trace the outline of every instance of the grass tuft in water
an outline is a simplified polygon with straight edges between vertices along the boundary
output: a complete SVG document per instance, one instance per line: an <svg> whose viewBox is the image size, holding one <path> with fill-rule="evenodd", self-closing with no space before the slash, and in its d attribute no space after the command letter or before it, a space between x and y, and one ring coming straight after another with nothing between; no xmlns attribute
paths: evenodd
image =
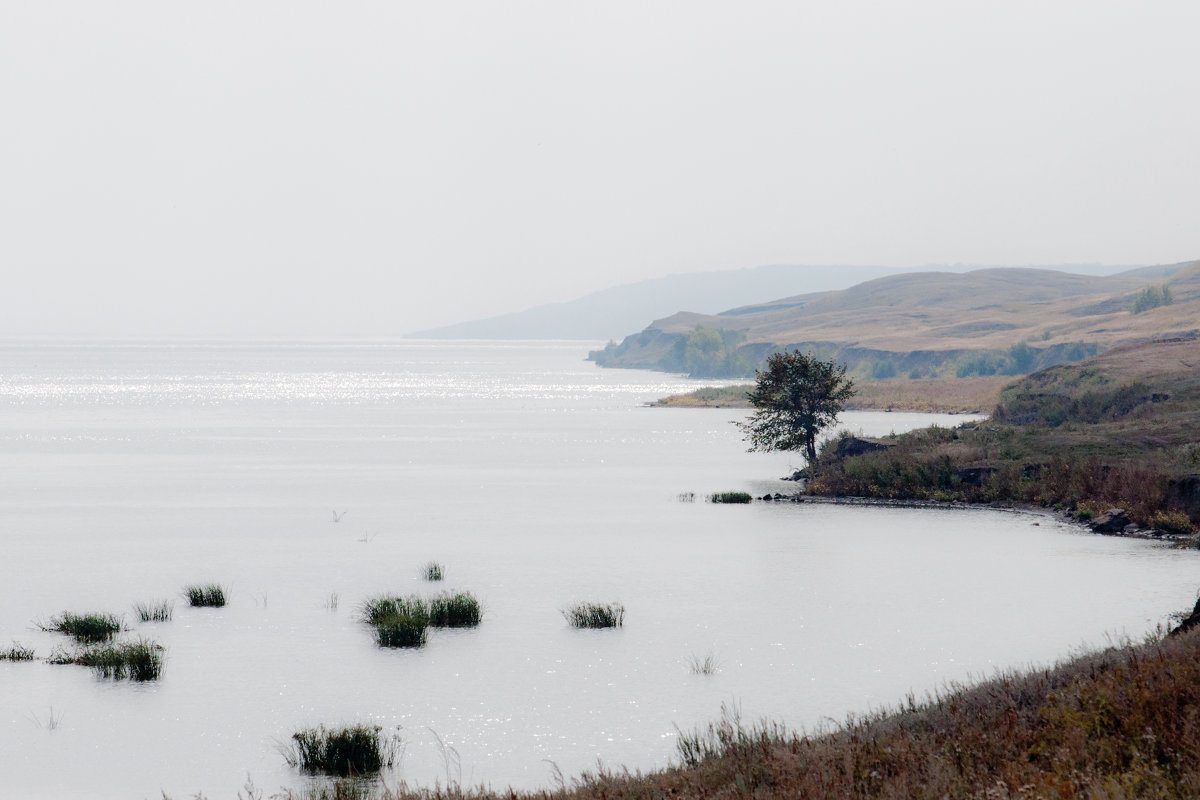
<svg viewBox="0 0 1200 800"><path fill-rule="evenodd" d="M563 615L571 626L577 628L612 628L622 626L625 612L624 606L618 603L578 603L562 611Z"/></svg>
<svg viewBox="0 0 1200 800"><path fill-rule="evenodd" d="M138 602L133 607L134 611L141 622L163 622L172 620L174 607L174 603L166 600L149 603Z"/></svg>
<svg viewBox="0 0 1200 800"><path fill-rule="evenodd" d="M0 650L0 661L32 661L35 657L35 653L33 649L24 647L18 642L14 641L8 650Z"/></svg>
<svg viewBox="0 0 1200 800"><path fill-rule="evenodd" d="M407 597L384 596L368 599L362 606L361 619L375 628L378 644L387 647L420 647L426 643L430 616L428 604L420 598L414 595Z"/></svg>
<svg viewBox="0 0 1200 800"><path fill-rule="evenodd" d="M689 667L692 674L701 675L713 675L720 671L720 664L714 653L710 652L703 657L693 654L690 659L689 663Z"/></svg>
<svg viewBox="0 0 1200 800"><path fill-rule="evenodd" d="M75 663L90 667L106 678L140 681L156 680L161 676L164 649L161 645L148 640L142 639L137 641L103 645L87 649L77 656Z"/></svg>
<svg viewBox="0 0 1200 800"><path fill-rule="evenodd" d="M425 580L430 581L442 581L444 578L444 565L436 561L430 561L422 567L422 574Z"/></svg>
<svg viewBox="0 0 1200 800"><path fill-rule="evenodd" d="M431 598L428 604L429 624L435 627L473 627L479 625L482 617L482 610L478 600L469 592L461 593L444 593Z"/></svg>
<svg viewBox="0 0 1200 800"><path fill-rule="evenodd" d="M287 763L308 772L345 776L373 773L394 763L399 739L398 734L384 734L380 726L357 725L333 729L322 727L302 730L292 735L292 747L284 753Z"/></svg>
<svg viewBox="0 0 1200 800"><path fill-rule="evenodd" d="M224 607L227 601L225 589L220 585L211 583L202 585L194 584L184 587L183 592L191 607Z"/></svg>
<svg viewBox="0 0 1200 800"><path fill-rule="evenodd" d="M59 616L51 619L48 624L38 625L42 630L67 634L83 644L103 642L110 640L124 628L121 619L112 614L76 614L65 612Z"/></svg>
<svg viewBox="0 0 1200 800"><path fill-rule="evenodd" d="M748 493L740 491L727 491L712 494L709 497L710 502L722 504L749 504L752 500L752 496Z"/></svg>

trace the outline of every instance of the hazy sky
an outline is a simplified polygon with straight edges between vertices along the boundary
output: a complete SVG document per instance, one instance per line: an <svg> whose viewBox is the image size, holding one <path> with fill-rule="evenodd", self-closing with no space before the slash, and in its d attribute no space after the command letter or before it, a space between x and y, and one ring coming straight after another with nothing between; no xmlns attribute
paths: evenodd
<svg viewBox="0 0 1200 800"><path fill-rule="evenodd" d="M0 0L0 335L74 334L386 335L563 300L619 283L667 274L774 263L916 265L935 263L1164 263L1200 257L1200 2L1177 2L664 2L224 2Z"/></svg>

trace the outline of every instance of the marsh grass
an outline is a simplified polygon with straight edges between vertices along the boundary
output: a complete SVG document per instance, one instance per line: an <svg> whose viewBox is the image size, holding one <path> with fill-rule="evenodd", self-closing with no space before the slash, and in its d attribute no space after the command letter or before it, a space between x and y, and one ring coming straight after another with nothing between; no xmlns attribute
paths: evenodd
<svg viewBox="0 0 1200 800"><path fill-rule="evenodd" d="M624 606L618 603L577 603L563 610L562 614L572 627L598 629L619 627L623 625L625 610Z"/></svg>
<svg viewBox="0 0 1200 800"><path fill-rule="evenodd" d="M444 578L444 565L436 561L430 561L422 567L422 575L426 581L442 581Z"/></svg>
<svg viewBox="0 0 1200 800"><path fill-rule="evenodd" d="M65 612L47 623L38 625L43 631L62 633L70 636L82 644L89 644L109 641L124 629L121 618L111 614L76 614Z"/></svg>
<svg viewBox="0 0 1200 800"><path fill-rule="evenodd" d="M76 664L78 659L78 653L62 647L55 647L47 658L47 663L54 665L63 665Z"/></svg>
<svg viewBox="0 0 1200 800"><path fill-rule="evenodd" d="M31 661L35 659L35 653L33 649L24 647L18 642L14 641L8 650L0 650L0 661Z"/></svg>
<svg viewBox="0 0 1200 800"><path fill-rule="evenodd" d="M350 776L374 773L385 767L391 767L395 761L399 740L398 733L385 734L380 726L358 725L330 729L323 726L299 731L293 734L291 747L283 752L288 764L307 772L343 776Z"/></svg>
<svg viewBox="0 0 1200 800"><path fill-rule="evenodd" d="M361 619L375 628L378 645L386 647L420 647L426 643L430 616L428 603L421 598L413 595L407 597L391 596L382 596L371 598L364 602L361 612Z"/></svg>
<svg viewBox="0 0 1200 800"><path fill-rule="evenodd" d="M224 607L227 601L225 588L218 584L211 583L209 584L192 584L184 587L183 593L191 607Z"/></svg>
<svg viewBox="0 0 1200 800"><path fill-rule="evenodd" d="M374 624L378 645L385 647L420 647L426 644L429 624L427 617L408 614L395 614L381 619Z"/></svg>
<svg viewBox="0 0 1200 800"><path fill-rule="evenodd" d="M677 498L679 502L690 503L695 502L695 492L682 492L678 494Z"/></svg>
<svg viewBox="0 0 1200 800"><path fill-rule="evenodd" d="M75 663L92 668L103 677L114 679L129 679L135 681L146 681L159 679L162 671L164 648L157 643L144 639L136 641L102 645L86 649L78 655Z"/></svg>
<svg viewBox="0 0 1200 800"><path fill-rule="evenodd" d="M721 504L747 504L752 501L752 497L749 493L740 491L727 491L712 494L709 497L710 502Z"/></svg>
<svg viewBox="0 0 1200 800"><path fill-rule="evenodd" d="M435 627L474 627L481 623L482 611L479 601L470 592L460 592L456 593L444 593L430 599L428 605L428 614L429 624Z"/></svg>
<svg viewBox="0 0 1200 800"><path fill-rule="evenodd" d="M714 653L710 652L702 657L693 654L689 661L689 668L692 674L701 675L713 675L720 671L720 664Z"/></svg>
<svg viewBox="0 0 1200 800"><path fill-rule="evenodd" d="M162 622L169 621L173 618L174 603L168 600L163 600L150 603L139 602L132 607L140 622Z"/></svg>

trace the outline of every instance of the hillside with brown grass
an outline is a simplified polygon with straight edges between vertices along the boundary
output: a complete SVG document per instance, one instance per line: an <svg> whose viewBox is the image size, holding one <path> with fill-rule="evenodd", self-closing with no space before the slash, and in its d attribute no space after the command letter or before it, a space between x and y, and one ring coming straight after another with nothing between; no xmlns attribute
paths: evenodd
<svg viewBox="0 0 1200 800"><path fill-rule="evenodd" d="M976 502L1024 502L1056 507L1090 518L1112 507L1121 508L1140 527L1178 533L1191 531L1200 518L1200 338L1148 342L1116 348L1094 359L1039 371L1005 387L989 420L956 428L929 428L890 438L882 451L842 457L835 441L826 446L811 469L807 490L821 495Z"/></svg>
<svg viewBox="0 0 1200 800"><path fill-rule="evenodd" d="M1200 260L1161 267L1142 268L1104 277L1077 275L1049 270L1009 268L987 269L964 273L910 273L871 280L845 290L796 296L710 315L682 312L661 320L592 356L600 365L685 371L701 376L710 360L715 365L710 374L746 375L773 349L798 348L847 363L852 372L863 377L959 377L972 374L1023 374L1037 368L1080 359L1125 343L1200 335ZM724 331L721 345L703 342L696 349L724 347L723 359L687 360L687 339L698 330ZM1139 313L1132 312L1140 291L1165 285L1173 302ZM1015 348L1022 354L1003 361Z"/></svg>

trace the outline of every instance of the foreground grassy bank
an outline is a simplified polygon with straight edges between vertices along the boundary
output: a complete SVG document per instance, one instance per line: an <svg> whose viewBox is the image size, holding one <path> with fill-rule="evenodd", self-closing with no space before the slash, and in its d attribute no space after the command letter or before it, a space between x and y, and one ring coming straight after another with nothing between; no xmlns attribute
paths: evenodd
<svg viewBox="0 0 1200 800"><path fill-rule="evenodd" d="M1134 797L1179 798L1200 796L1200 629L1081 656L1053 668L1004 674L972 687L953 687L923 701L910 697L901 708L850 720L835 730L803 736L770 724L744 725L731 712L704 731L680 735L678 767L643 775L611 770L586 775L569 784L537 792L467 790L455 785L425 789L372 787L333 785L281 796L293 800L321 797L438 798L551 798L558 800L693 798L1121 798Z"/></svg>
<svg viewBox="0 0 1200 800"><path fill-rule="evenodd" d="M878 411L913 411L933 413L985 413L993 408L998 400L1001 388L1012 380L1008 377L989 376L983 377L874 380L855 380L856 395L846 405L847 410ZM726 387L705 387L689 393L661 398L650 405L658 407L711 407L750 408L745 396L751 385L746 384Z"/></svg>
<svg viewBox="0 0 1200 800"><path fill-rule="evenodd" d="M1137 525L1177 533L1189 533L1200 520L1200 392L1200 338L1154 342L1115 350L1091 360L1037 372L1004 388L989 421L950 429L931 428L872 442L870 448L848 448L835 439L823 448L806 490L818 495L975 502L1025 502L1072 511L1083 520L1097 516L1110 507L1122 508Z"/></svg>

